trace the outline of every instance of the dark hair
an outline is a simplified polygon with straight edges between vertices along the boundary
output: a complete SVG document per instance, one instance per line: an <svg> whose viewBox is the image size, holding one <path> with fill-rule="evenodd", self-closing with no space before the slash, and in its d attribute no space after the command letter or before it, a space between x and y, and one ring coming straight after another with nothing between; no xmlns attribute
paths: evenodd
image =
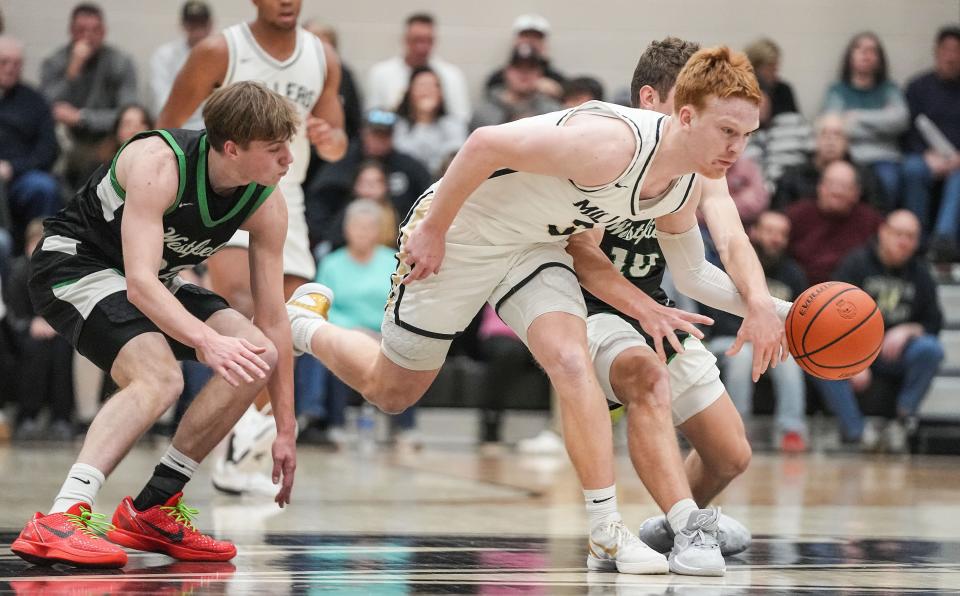
<svg viewBox="0 0 960 596"><path fill-rule="evenodd" d="M936 39L936 45L938 45L948 38L953 38L960 42L960 27L950 25L952 26L944 26L938 31Z"/></svg>
<svg viewBox="0 0 960 596"><path fill-rule="evenodd" d="M396 114L400 117L412 122L414 114L414 107L412 104L411 90L415 78L421 74L426 73L432 74L440 84L439 76L434 70L425 66L413 68L409 80L406 92L396 110ZM441 95L439 105L435 115L437 119L446 116L447 112L441 84Z"/></svg>
<svg viewBox="0 0 960 596"><path fill-rule="evenodd" d="M866 31L857 34L851 38L845 50L841 67L841 80L845 83L850 84L852 79L853 74L851 64L852 54L857 43L864 38L869 38L873 40L877 46L878 62L877 68L874 74L874 84L879 85L887 81L888 77L888 64L884 48L878 36L874 32Z"/></svg>
<svg viewBox="0 0 960 596"><path fill-rule="evenodd" d="M675 84L678 74L692 55L700 49L699 44L671 36L662 40L652 42L645 50L639 59L634 72L631 84L631 95L630 102L633 107L639 107L638 94L642 87L648 85L654 88L660 96L661 100L665 100L670 90Z"/></svg>
<svg viewBox="0 0 960 596"><path fill-rule="evenodd" d="M76 5L72 10L70 20L71 22L81 15L95 16L102 20L103 20L103 12L99 5L89 2L83 2Z"/></svg>
<svg viewBox="0 0 960 596"><path fill-rule="evenodd" d="M155 122L148 109L140 103L130 103L124 105L118 109L116 117L114 121L112 131L114 138L116 137L123 117L126 112L131 109L138 109L143 115L147 129L150 130L154 128Z"/></svg>
<svg viewBox="0 0 960 596"><path fill-rule="evenodd" d="M573 96L580 95L587 95L596 100L603 100L604 92L602 85L597 79L585 76L569 79L564 82L561 99L564 101Z"/></svg>
<svg viewBox="0 0 960 596"><path fill-rule="evenodd" d="M406 27L408 27L415 23L427 24L431 26L435 25L435 19L430 13L420 12L408 16L405 22Z"/></svg>

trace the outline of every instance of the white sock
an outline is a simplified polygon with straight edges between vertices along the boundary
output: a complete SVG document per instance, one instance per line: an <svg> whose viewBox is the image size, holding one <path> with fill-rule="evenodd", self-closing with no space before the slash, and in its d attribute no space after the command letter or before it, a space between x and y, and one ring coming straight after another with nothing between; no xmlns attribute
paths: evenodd
<svg viewBox="0 0 960 596"><path fill-rule="evenodd" d="M312 338L319 327L327 323L327 320L321 317L307 319L305 318L296 319L296 324L291 325L291 332L294 347L298 350L316 357L312 350Z"/></svg>
<svg viewBox="0 0 960 596"><path fill-rule="evenodd" d="M699 509L695 501L690 498L686 498L679 501L672 506L666 516L671 528L675 534L680 532L687 524L691 512L695 511Z"/></svg>
<svg viewBox="0 0 960 596"><path fill-rule="evenodd" d="M190 458L171 445L170 445L167 450L161 458L160 463L184 475L189 479L197 470L199 463Z"/></svg>
<svg viewBox="0 0 960 596"><path fill-rule="evenodd" d="M77 503L82 502L93 506L95 499L105 480L104 474L90 465L80 463L76 463L71 467L51 509L48 514L64 512Z"/></svg>
<svg viewBox="0 0 960 596"><path fill-rule="evenodd" d="M605 488L592 490L583 490L584 497L589 520L589 526L591 532L602 523L612 521L621 521L618 511L616 492L616 485Z"/></svg>

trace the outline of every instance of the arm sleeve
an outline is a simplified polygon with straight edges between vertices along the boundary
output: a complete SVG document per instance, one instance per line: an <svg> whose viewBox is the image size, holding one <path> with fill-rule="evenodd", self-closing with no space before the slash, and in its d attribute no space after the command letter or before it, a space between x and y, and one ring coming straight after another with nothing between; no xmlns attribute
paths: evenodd
<svg viewBox="0 0 960 596"><path fill-rule="evenodd" d="M703 240L698 227L694 226L685 232L678 234L671 234L657 230L657 236L660 246L677 288L686 295L710 307L743 317L747 315L747 307L731 278L721 269L706 261ZM785 320L792 303L772 297L778 315L781 320Z"/></svg>

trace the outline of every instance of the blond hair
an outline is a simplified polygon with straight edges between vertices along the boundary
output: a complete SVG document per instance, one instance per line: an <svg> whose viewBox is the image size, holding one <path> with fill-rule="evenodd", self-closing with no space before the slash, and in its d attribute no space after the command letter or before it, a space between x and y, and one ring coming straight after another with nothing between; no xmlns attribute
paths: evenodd
<svg viewBox="0 0 960 596"><path fill-rule="evenodd" d="M735 98L745 99L758 106L761 101L761 92L751 64L743 53L732 50L725 46L702 49L694 54L679 73L677 79L674 104L677 110L686 104L702 110L710 96L715 96L720 99Z"/></svg>
<svg viewBox="0 0 960 596"><path fill-rule="evenodd" d="M755 70L762 67L778 62L780 58L780 48L774 41L768 38L761 38L753 42L744 48L744 52Z"/></svg>
<svg viewBox="0 0 960 596"><path fill-rule="evenodd" d="M288 141L293 137L300 120L295 108L289 100L271 91L261 83L250 81L241 81L216 90L208 99L203 109L202 115L205 123L208 141L213 149L222 152L225 142L231 140L244 149L253 141Z"/></svg>

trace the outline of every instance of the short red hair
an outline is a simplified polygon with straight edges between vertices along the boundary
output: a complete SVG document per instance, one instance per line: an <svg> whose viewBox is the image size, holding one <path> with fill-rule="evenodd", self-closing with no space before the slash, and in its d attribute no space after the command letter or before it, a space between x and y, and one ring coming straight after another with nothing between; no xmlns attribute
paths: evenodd
<svg viewBox="0 0 960 596"><path fill-rule="evenodd" d="M733 98L743 98L759 106L761 99L761 92L753 69L746 55L725 46L700 49L687 62L677 77L674 104L678 108L689 104L698 109L703 109L708 97L715 96L720 99Z"/></svg>

